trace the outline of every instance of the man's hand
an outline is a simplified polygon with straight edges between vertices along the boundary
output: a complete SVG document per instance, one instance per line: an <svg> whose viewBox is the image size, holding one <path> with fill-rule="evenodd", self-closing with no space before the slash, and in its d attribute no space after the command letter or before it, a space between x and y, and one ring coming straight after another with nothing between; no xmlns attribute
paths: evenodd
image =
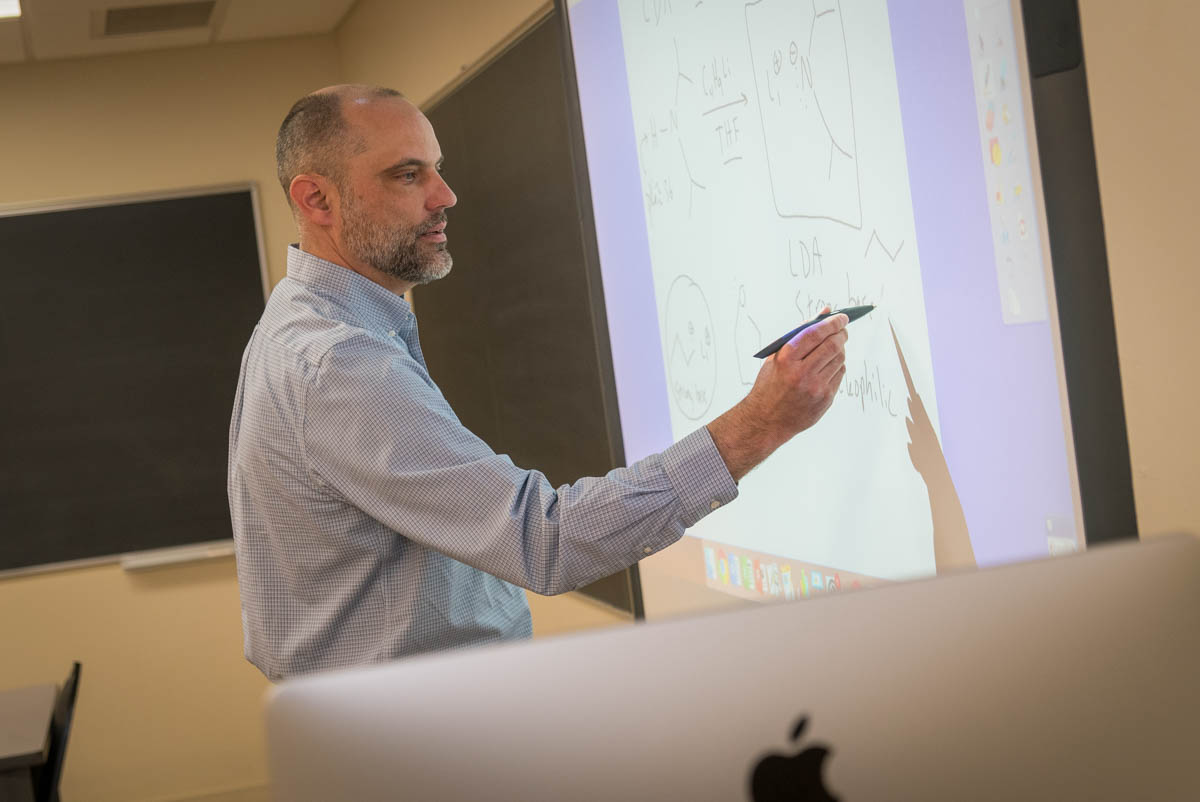
<svg viewBox="0 0 1200 802"><path fill-rule="evenodd" d="M806 329L764 361L751 391L741 402L709 424L708 430L732 477L737 481L781 445L819 420L832 403L845 372L845 352L847 316L838 314Z"/></svg>

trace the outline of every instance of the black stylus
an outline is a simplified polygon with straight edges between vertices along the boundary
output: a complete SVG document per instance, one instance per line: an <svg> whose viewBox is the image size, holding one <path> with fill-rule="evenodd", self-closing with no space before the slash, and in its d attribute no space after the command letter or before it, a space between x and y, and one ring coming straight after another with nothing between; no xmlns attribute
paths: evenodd
<svg viewBox="0 0 1200 802"><path fill-rule="evenodd" d="M756 358L765 358L775 353L799 333L813 325L822 321L829 317L839 314L846 314L850 323L875 309L875 305L865 305L844 308L820 315L785 334L755 354Z"/></svg>

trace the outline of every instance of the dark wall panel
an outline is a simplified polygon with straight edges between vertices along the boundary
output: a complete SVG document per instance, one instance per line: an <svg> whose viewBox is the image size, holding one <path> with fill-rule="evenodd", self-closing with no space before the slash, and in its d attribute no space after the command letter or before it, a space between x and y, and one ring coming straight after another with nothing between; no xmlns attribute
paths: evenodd
<svg viewBox="0 0 1200 802"><path fill-rule="evenodd" d="M448 213L450 246L455 266L448 278L414 291L422 344L433 376L465 425L521 467L541 469L556 486L589 475L602 475L613 467L603 404L601 381L570 150L560 33L551 17L428 113L446 158L444 174L460 200ZM583 589L590 594L624 610L633 611L630 578L627 572Z"/></svg>

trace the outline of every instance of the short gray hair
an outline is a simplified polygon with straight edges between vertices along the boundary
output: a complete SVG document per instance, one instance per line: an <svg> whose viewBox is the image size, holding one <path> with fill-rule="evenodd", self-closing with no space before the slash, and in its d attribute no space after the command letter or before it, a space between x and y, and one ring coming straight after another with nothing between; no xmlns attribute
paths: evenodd
<svg viewBox="0 0 1200 802"><path fill-rule="evenodd" d="M276 141L276 162L278 179L291 206L290 185L295 176L304 173L315 173L329 178L340 188L343 182L345 158L352 150L362 147L362 143L353 137L342 111L342 105L347 95L352 93L374 99L389 97L404 97L398 90L376 86L351 85L312 93L301 98L291 108L281 124Z"/></svg>

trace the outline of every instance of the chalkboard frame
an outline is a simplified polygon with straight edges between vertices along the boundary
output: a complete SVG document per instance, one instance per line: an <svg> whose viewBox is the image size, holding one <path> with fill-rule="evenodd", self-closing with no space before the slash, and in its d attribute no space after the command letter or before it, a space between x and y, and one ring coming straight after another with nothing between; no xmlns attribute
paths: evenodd
<svg viewBox="0 0 1200 802"><path fill-rule="evenodd" d="M553 9L560 36L565 82L569 141L579 213L579 226L583 243L584 269L588 284L597 355L600 365L602 401L612 463L617 466L627 464L620 418L615 375L611 351L607 309L603 286L598 239L596 232L586 148L567 0L553 0ZM635 563L628 569L631 611L636 621L646 620L639 566Z"/></svg>
<svg viewBox="0 0 1200 802"><path fill-rule="evenodd" d="M246 193L252 214L256 253L264 304L272 288L266 255L258 182L242 181L173 189L76 198L62 198L31 202L0 203L0 219L23 216L80 210L97 209L104 207ZM118 563L127 570L139 570L168 564L229 556L233 554L232 533L230 537L185 544L119 552L79 558L0 569L0 580Z"/></svg>

